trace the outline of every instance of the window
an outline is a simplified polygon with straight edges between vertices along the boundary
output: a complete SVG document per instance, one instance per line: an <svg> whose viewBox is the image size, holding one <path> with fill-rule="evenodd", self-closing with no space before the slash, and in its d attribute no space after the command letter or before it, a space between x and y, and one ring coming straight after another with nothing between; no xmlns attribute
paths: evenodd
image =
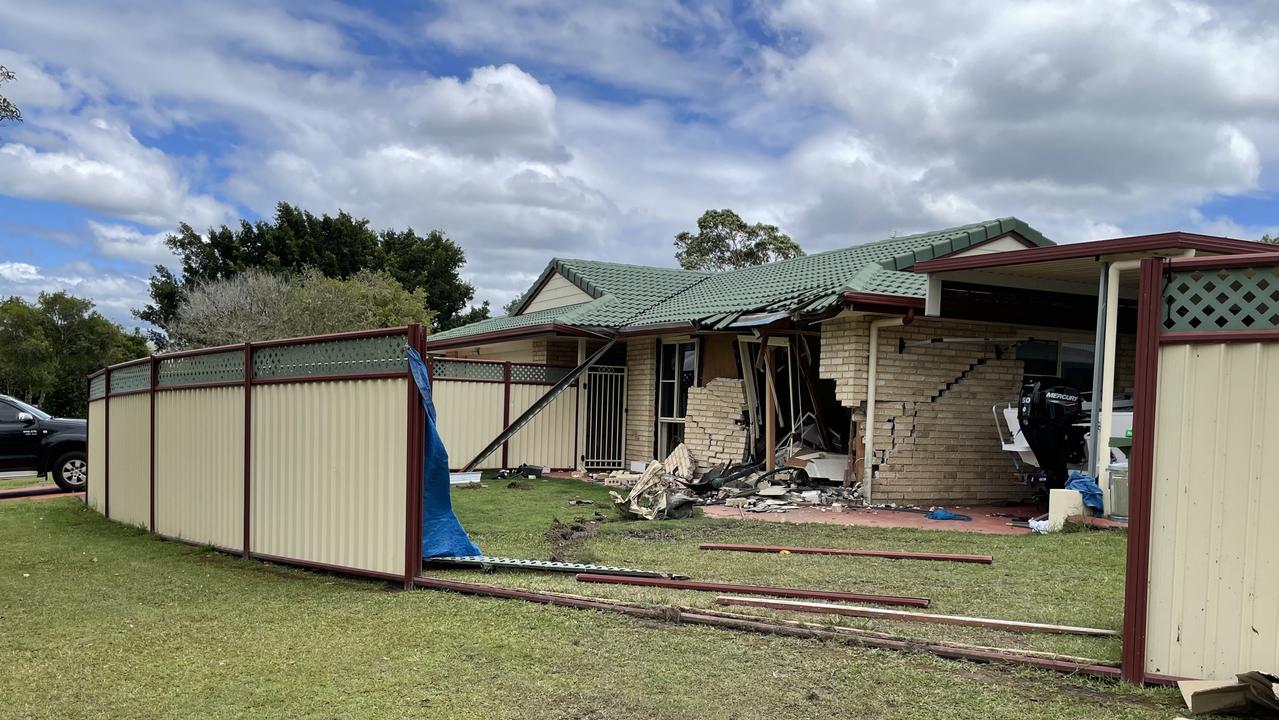
<svg viewBox="0 0 1279 720"><path fill-rule="evenodd" d="M18 417L19 410L15 407L6 402L0 402L0 423L15 423L18 421Z"/></svg>
<svg viewBox="0 0 1279 720"><path fill-rule="evenodd" d="M681 340L661 343L660 348L657 396L659 428L658 451L659 457L665 457L683 440L684 426L689 389L697 384L698 365L697 358L698 345L696 340Z"/></svg>
<svg viewBox="0 0 1279 720"><path fill-rule="evenodd" d="M1018 346L1016 357L1023 362L1024 374L1028 377L1059 377L1071 386L1087 392L1092 388L1094 361L1094 348L1092 344L1067 342L1052 340L1031 340Z"/></svg>

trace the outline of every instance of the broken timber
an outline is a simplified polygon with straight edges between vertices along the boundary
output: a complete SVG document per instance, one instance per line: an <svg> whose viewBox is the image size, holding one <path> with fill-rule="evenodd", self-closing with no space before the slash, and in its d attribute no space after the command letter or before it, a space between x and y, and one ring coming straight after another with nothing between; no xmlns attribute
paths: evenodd
<svg viewBox="0 0 1279 720"><path fill-rule="evenodd" d="M1105 637L1119 635L1116 631L1102 629L971 617L932 614L843 605L743 597L719 596L715 601L718 605L754 607L812 613L833 614L864 618L979 627L1016 632L1066 634Z"/></svg>
<svg viewBox="0 0 1279 720"><path fill-rule="evenodd" d="M462 472L471 472L481 462L505 443L554 401L559 395L576 381L580 375L596 363L617 341L613 337L581 364L569 372L499 434L462 468Z"/></svg>
<svg viewBox="0 0 1279 720"><path fill-rule="evenodd" d="M610 600L523 590L419 576L413 579L415 586L480 596L514 599L543 604L617 613L665 622L704 625L720 628L800 638L828 640L857 646L906 652L922 652L945 658L984 662L1000 662L1040 668L1068 674L1081 674L1112 679L1120 679L1120 668L1106 662L1048 657L1012 649L990 648L935 642L860 632L844 627L825 628L812 623L782 621L681 607L653 607Z"/></svg>
<svg viewBox="0 0 1279 720"><path fill-rule="evenodd" d="M704 550L737 551L741 552L806 554L873 557L881 558L960 562L965 563L992 564L993 560L992 556L898 551L859 550L851 549L777 546L738 544L704 543L699 545L699 549Z"/></svg>
<svg viewBox="0 0 1279 720"><path fill-rule="evenodd" d="M927 598L892 596L835 591L735 584L729 583L677 580L671 579L611 576L583 573L575 577L580 582L631 585L728 593L766 595L806 599L832 600L918 607L928 607L930 602Z"/></svg>

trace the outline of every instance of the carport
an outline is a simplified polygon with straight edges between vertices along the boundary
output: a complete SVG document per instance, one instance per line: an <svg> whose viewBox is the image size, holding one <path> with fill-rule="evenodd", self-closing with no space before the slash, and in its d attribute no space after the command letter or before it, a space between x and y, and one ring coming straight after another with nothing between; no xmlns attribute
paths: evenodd
<svg viewBox="0 0 1279 720"><path fill-rule="evenodd" d="M1273 248L1256 242L1182 232L1172 232L938 259L918 263L913 270L928 275L925 316L1035 326L1049 326L1093 332L1094 341L1089 450L1090 471L1104 491L1107 513L1111 504L1107 446L1112 436L1116 369L1121 361L1133 361L1117 352L1118 335L1137 333L1138 270L1143 259L1201 257L1255 253Z"/></svg>
<svg viewBox="0 0 1279 720"><path fill-rule="evenodd" d="M949 316L1058 312L1062 323L1081 323L1092 299L1097 356L1094 389L1103 399L1093 419L1094 437L1107 437L1109 411L1106 379L1116 364L1115 337L1120 328L1136 331L1134 427L1130 457L1130 517L1125 582L1122 675L1128 681L1166 683L1184 678L1226 679L1253 670L1272 671L1279 661L1279 563L1270 549L1279 544L1279 442L1279 346L1279 253L1263 244L1181 233L1175 233L922 263L918 269L929 274L928 313Z"/></svg>

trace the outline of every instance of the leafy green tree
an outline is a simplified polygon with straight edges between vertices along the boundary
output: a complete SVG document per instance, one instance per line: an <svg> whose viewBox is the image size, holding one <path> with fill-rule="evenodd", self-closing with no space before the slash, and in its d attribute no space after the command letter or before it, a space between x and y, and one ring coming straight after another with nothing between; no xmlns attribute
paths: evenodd
<svg viewBox="0 0 1279 720"><path fill-rule="evenodd" d="M1272 236L1268 234L1264 234L1260 239L1261 242L1271 244L1279 244L1279 235L1275 236Z"/></svg>
<svg viewBox="0 0 1279 720"><path fill-rule="evenodd" d="M252 341L419 323L429 324L432 317L425 290L408 291L386 271L359 270L348 279L329 278L317 270L309 269L295 275L273 274L259 268L251 268L229 278L207 282L186 291L170 329L171 346L187 349Z"/></svg>
<svg viewBox="0 0 1279 720"><path fill-rule="evenodd" d="M488 305L467 309L475 290L458 275L465 262L464 250L437 230L421 236L411 229L374 232L367 221L340 211L337 216L317 216L286 203L279 203L273 220L241 221L236 228L221 226L202 236L185 222L165 242L179 256L179 275L159 265L150 279L151 303L134 314L160 329L151 336L158 346L167 346L167 334L187 293L203 284L229 279L253 268L272 274L301 273L310 269L335 280L349 278L363 270L384 271L410 293L422 291L434 315L433 328L440 330L488 317Z"/></svg>
<svg viewBox="0 0 1279 720"><path fill-rule="evenodd" d="M33 304L14 296L0 303L0 372L0 387L5 392L37 405L51 414L63 416L83 416L87 401L86 375L104 366L147 355L149 350L144 338L136 332L129 333L94 310L92 301L57 292L41 294Z"/></svg>
<svg viewBox="0 0 1279 720"><path fill-rule="evenodd" d="M21 112L12 101L0 95L0 122L10 121L13 122L22 122L22 117ZM0 64L0 83L12 81L16 79L16 74L4 66Z"/></svg>
<svg viewBox="0 0 1279 720"><path fill-rule="evenodd" d="M775 226L762 223L749 225L731 209L707 210L699 219L697 233L681 232L675 238L676 258L685 270L723 271L758 265L805 255L799 245Z"/></svg>

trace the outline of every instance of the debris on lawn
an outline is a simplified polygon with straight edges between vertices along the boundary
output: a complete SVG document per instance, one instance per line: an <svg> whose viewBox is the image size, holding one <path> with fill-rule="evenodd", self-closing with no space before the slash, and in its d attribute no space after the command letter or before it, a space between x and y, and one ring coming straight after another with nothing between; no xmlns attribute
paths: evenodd
<svg viewBox="0 0 1279 720"><path fill-rule="evenodd" d="M631 488L626 498L614 491L608 492L622 519L635 520L674 519L691 517L695 500L679 491L692 479L695 466L692 457L685 445L680 444L664 462L652 461Z"/></svg>
<svg viewBox="0 0 1279 720"><path fill-rule="evenodd" d="M534 489L532 485L526 482L519 480L513 480L506 485L506 489L525 490L529 490Z"/></svg>
<svg viewBox="0 0 1279 720"><path fill-rule="evenodd" d="M679 578L683 576L648 570L600 565L478 555L480 556L449 556L428 558L423 561L428 565L479 568L487 572L492 572L500 568L565 573L577 573L588 572L600 576L616 576L651 578ZM430 582L430 579L418 577L414 581L423 586L430 586L421 581Z"/></svg>
<svg viewBox="0 0 1279 720"><path fill-rule="evenodd" d="M449 483L452 488L480 487L481 483L482 473L475 470L475 472L451 472L449 475Z"/></svg>
<svg viewBox="0 0 1279 720"><path fill-rule="evenodd" d="M567 505L572 506L591 505L595 504L593 500L576 498L571 498L567 503Z"/></svg>
<svg viewBox="0 0 1279 720"><path fill-rule="evenodd" d="M526 464L522 464L514 469L504 469L499 471L496 475L496 479L504 479L512 477L522 477L528 479L536 479L541 478L546 469L540 466Z"/></svg>
<svg viewBox="0 0 1279 720"><path fill-rule="evenodd" d="M782 512L803 507L816 507L838 510L860 503L860 486L845 487L831 484L829 480L813 478L804 468L785 466L764 473L757 464L742 466L712 469L703 476L700 482L691 483L688 489L701 495L697 503L704 505L721 504L741 508L749 513Z"/></svg>
<svg viewBox="0 0 1279 720"><path fill-rule="evenodd" d="M1178 682L1178 686L1187 707L1192 714L1209 713L1229 713L1234 714L1246 712L1251 717L1279 717L1279 677L1258 671L1237 674L1235 680L1183 680Z"/></svg>

